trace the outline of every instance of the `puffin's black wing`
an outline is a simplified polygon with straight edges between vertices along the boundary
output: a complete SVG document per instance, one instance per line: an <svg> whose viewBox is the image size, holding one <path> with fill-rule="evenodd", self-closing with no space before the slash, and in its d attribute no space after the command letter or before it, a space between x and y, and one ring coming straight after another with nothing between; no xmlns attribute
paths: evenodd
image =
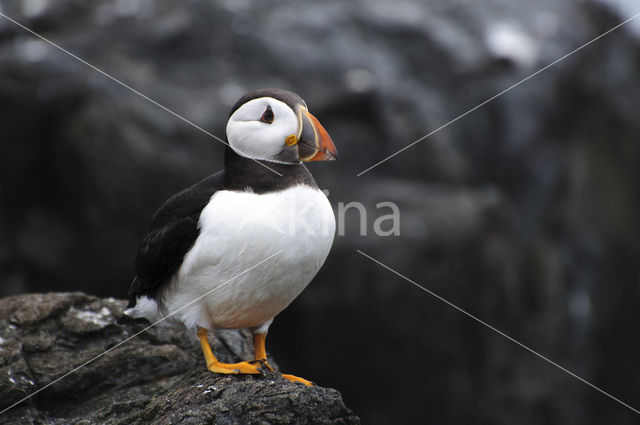
<svg viewBox="0 0 640 425"><path fill-rule="evenodd" d="M202 210L207 204L214 193L223 188L224 171L221 171L184 190L167 200L154 215L148 232L143 239L139 247L135 263L135 276L129 290L129 303L128 308L135 306L137 297L144 295L154 299L158 290L177 270L182 262L185 255L192 247L199 234L198 221Z"/></svg>

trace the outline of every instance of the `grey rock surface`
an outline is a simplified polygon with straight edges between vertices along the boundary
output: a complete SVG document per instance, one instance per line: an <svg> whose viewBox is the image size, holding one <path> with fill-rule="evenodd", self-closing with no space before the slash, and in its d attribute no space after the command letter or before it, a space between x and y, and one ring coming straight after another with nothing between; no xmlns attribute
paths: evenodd
<svg viewBox="0 0 640 425"><path fill-rule="evenodd" d="M186 333L183 327L164 323L134 336L146 325L119 326L115 324L125 304L122 300L97 298L78 293L24 294L0 299L0 411L77 368L74 372L54 383L34 396L0 415L0 424L150 424L266 424L357 424L360 420L344 404L337 390L316 386L308 387L285 380L276 372L268 372L260 376L234 376L214 374L207 371L196 338ZM215 353L222 361L229 362L252 359L251 334L240 331L211 332L210 340ZM86 365L82 365L105 351L106 353Z"/></svg>

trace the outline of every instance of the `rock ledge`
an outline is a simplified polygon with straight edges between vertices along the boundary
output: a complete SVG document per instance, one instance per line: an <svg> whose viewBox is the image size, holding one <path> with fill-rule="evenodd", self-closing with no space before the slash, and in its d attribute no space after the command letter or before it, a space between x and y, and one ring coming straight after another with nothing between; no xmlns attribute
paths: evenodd
<svg viewBox="0 0 640 425"><path fill-rule="evenodd" d="M229 376L213 374L205 370L199 346L195 338L179 327L169 325L150 329L54 384L30 399L0 415L0 424L144 424L151 423L174 424L197 424L270 423L359 424L359 418L344 405L340 392L319 386L307 387L284 380L277 372L262 376ZM123 300L97 298L80 293L23 294L0 299L0 411L143 329L143 325L122 327L115 324L125 304ZM242 331L224 331L209 335L216 354L223 361L231 362L251 358L252 346L249 333Z"/></svg>

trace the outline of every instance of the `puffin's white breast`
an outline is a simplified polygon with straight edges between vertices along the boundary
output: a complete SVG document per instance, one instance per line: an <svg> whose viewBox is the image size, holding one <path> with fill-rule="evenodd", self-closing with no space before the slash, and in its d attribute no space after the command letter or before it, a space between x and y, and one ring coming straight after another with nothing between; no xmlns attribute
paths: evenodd
<svg viewBox="0 0 640 425"><path fill-rule="evenodd" d="M326 259L334 238L335 221L332 209L324 193L318 189L300 185L277 192L262 194L250 192L219 191L213 195L209 203L202 211L199 222L200 234L191 250L185 255L184 260L176 275L160 296L160 306L164 314L171 313L215 288L219 287L201 300L175 314L188 328L197 325L211 329L257 327L270 320L287 306L310 282ZM257 266L262 261L276 253L272 258Z"/></svg>

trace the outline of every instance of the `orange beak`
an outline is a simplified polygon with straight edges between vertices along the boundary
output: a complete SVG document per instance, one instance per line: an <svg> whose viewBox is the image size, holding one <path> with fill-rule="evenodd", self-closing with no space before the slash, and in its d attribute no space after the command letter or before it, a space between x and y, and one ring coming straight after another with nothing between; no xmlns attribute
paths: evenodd
<svg viewBox="0 0 640 425"><path fill-rule="evenodd" d="M298 146L300 159L304 162L317 161L325 161L338 159L337 151L328 133L320 123L304 106L300 106L298 113L300 128L298 138Z"/></svg>

